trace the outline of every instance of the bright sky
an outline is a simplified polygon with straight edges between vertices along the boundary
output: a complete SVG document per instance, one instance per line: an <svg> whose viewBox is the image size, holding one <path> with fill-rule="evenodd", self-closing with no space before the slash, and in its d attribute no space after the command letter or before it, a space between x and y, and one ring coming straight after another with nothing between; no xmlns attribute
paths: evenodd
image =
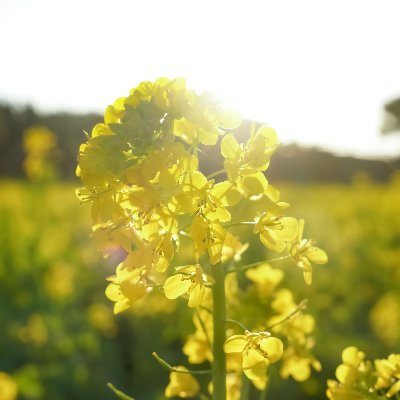
<svg viewBox="0 0 400 400"><path fill-rule="evenodd" d="M236 108L246 117L253 118L273 126L284 143L296 142L308 145L316 145L344 153L375 156L400 154L400 134L384 138L379 135L383 102L400 95L400 1L396 0L273 0L201 0L116 0L112 1L90 0L0 0L0 100L21 104L31 103L40 110L102 111L116 98L125 95L142 80L153 80L161 76L187 78L188 86L198 91L212 90L227 104Z"/></svg>

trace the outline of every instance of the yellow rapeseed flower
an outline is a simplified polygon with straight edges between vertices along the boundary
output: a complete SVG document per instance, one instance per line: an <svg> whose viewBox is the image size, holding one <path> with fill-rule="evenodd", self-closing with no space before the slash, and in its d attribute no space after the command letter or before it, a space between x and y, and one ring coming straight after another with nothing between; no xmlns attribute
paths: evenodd
<svg viewBox="0 0 400 400"><path fill-rule="evenodd" d="M172 397L189 398L196 396L200 389L200 386L197 380L189 373L171 372L169 377L170 381L168 385L165 390L165 396L168 398ZM186 367L180 366L176 367L176 368L183 371L187 371Z"/></svg>
<svg viewBox="0 0 400 400"><path fill-rule="evenodd" d="M281 340L275 337L271 337L269 332L253 332L246 331L244 335L234 335L228 338L225 342L224 349L226 353L238 353L242 354L242 367L243 371L248 378L255 381L264 380L267 375L267 368L271 363L275 363L282 357L283 351L283 344Z"/></svg>
<svg viewBox="0 0 400 400"><path fill-rule="evenodd" d="M312 266L311 261L320 264L324 264L328 262L328 258L325 252L321 249L315 246L314 245L314 241L310 239L303 239L304 223L304 219L299 220L299 224L297 240L291 244L289 251L292 258L298 267L302 268L303 272L304 279L307 284L312 284Z"/></svg>
<svg viewBox="0 0 400 400"><path fill-rule="evenodd" d="M169 299L175 299L189 292L189 297L188 306L192 308L197 307L201 305L206 295L207 285L213 284L213 279L208 275L204 273L200 265L196 264L197 265L188 265L176 268L177 273L171 276L165 281L164 288L165 296Z"/></svg>

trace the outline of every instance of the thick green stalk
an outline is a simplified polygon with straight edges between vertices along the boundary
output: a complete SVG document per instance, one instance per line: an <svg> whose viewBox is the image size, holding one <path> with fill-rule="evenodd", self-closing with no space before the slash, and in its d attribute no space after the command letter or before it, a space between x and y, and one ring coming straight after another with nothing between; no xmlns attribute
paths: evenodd
<svg viewBox="0 0 400 400"><path fill-rule="evenodd" d="M213 355L214 359L213 364L213 400L226 400L226 356L224 350L224 343L226 338L225 331L226 309L225 286L225 277L224 266L220 264L212 267L213 275L215 282L212 288L213 296Z"/></svg>
<svg viewBox="0 0 400 400"><path fill-rule="evenodd" d="M269 386L268 388L268 382L267 385L265 389L261 392L260 396L260 400L266 400L267 398Z"/></svg>

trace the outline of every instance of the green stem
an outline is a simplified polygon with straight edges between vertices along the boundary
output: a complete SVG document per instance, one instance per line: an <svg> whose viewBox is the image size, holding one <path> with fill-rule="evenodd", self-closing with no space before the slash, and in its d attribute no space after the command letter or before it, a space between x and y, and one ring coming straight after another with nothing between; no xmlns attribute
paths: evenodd
<svg viewBox="0 0 400 400"><path fill-rule="evenodd" d="M225 169L221 169L221 170L216 171L207 176L207 180L208 180L222 174L226 172L226 170Z"/></svg>
<svg viewBox="0 0 400 400"><path fill-rule="evenodd" d="M257 223L253 221L237 221L239 222L234 222L224 225L224 228L229 228L234 226L247 225L254 225Z"/></svg>
<svg viewBox="0 0 400 400"><path fill-rule="evenodd" d="M268 387L269 389L268 382L264 390L261 392L260 397L259 399L261 400L265 400L267 399L268 389Z"/></svg>
<svg viewBox="0 0 400 400"><path fill-rule="evenodd" d="M226 322L229 323L233 323L239 326L245 331L249 330L243 325L243 324L236 320L232 319L226 319L225 323Z"/></svg>
<svg viewBox="0 0 400 400"><path fill-rule="evenodd" d="M240 400L247 400L249 399L250 391L251 388L250 381L243 372L242 377L242 383L240 396Z"/></svg>
<svg viewBox="0 0 400 400"><path fill-rule="evenodd" d="M197 310L195 310L195 314L197 318L198 319L204 334L206 338L206 340L210 350L212 351L212 344L210 338L203 320L202 319L199 314Z"/></svg>
<svg viewBox="0 0 400 400"><path fill-rule="evenodd" d="M211 370L188 370L182 369L175 367L172 366L160 357L159 357L157 353L153 352L152 355L163 367L172 372L182 373L186 373L194 375L209 375L213 373L213 371Z"/></svg>
<svg viewBox="0 0 400 400"><path fill-rule="evenodd" d="M267 260L264 260L260 261L234 268L231 268L227 269L226 274L233 273L231 272L245 271L249 269L253 268L261 264L266 263L270 263L285 260L290 258L289 254L285 256L283 256Z"/></svg>
<svg viewBox="0 0 400 400"><path fill-rule="evenodd" d="M121 391L116 388L115 387L112 383L108 383L107 386L114 392L117 397L123 400L134 400L133 398L127 395Z"/></svg>
<svg viewBox="0 0 400 400"><path fill-rule="evenodd" d="M290 319L296 314L301 311L305 308L307 304L307 300L305 299L301 301L301 302L296 308L285 317L281 320L267 327L268 330L270 330L275 327L284 323Z"/></svg>
<svg viewBox="0 0 400 400"><path fill-rule="evenodd" d="M226 310L225 285L225 273L223 264L218 264L212 267L212 271L215 282L212 289L213 295L213 306L214 310L213 315L213 328L214 332L213 353L214 358L213 369L213 400L226 400L226 356L224 350L224 344L226 337L225 332Z"/></svg>

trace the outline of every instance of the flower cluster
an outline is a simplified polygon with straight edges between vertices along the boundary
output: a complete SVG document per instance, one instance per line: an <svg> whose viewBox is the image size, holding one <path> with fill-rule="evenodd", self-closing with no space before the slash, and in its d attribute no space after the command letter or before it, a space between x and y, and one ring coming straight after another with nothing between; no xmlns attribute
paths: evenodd
<svg viewBox="0 0 400 400"><path fill-rule="evenodd" d="M386 359L376 359L373 363L369 361L365 361L365 354L353 346L345 349L342 354L342 358L343 362L336 368L336 375L337 381L332 380L328 380L328 384L327 395L329 399L337 400L358 399L377 399L390 398L399 393L400 393L400 354L392 354Z"/></svg>
<svg viewBox="0 0 400 400"><path fill-rule="evenodd" d="M215 322L211 316L215 310L215 271L222 271L222 286L226 274L237 271L241 255L250 246L239 239L230 228L239 225L250 225L266 249L281 254L285 252L303 271L306 282L311 284L311 262L322 264L327 261L326 253L314 246L313 241L302 238L304 223L284 214L288 204L281 201L279 191L268 182L265 174L273 154L279 146L276 132L268 126L253 126L248 140L239 144L233 130L241 124L241 117L235 112L224 108L208 93L198 94L186 87L185 80L161 78L154 82L142 82L125 97L117 99L105 112L104 122L96 125L79 151L77 174L85 186L76 192L81 202L90 203L93 222L93 236L99 250L107 257L119 262L106 290L107 297L114 302L114 314L126 311L149 293L162 289L167 299L185 298L193 311L196 332L187 339L183 350L192 364L214 361ZM281 358L284 353L282 341L264 331L246 332L242 335L231 336L225 344L229 367L226 384L231 398L236 399L240 386L238 378L242 372L260 389L266 386L268 366ZM171 382L166 391L166 396L192 397L199 388L194 378L180 366L172 370ZM199 159L209 146L218 146L222 159L221 165L207 177L201 170ZM227 303L232 302L235 295L233 287L227 289ZM237 211L246 209L246 219ZM280 335L289 337L288 333L276 331ZM209 391L218 390L214 383ZM225 329L223 320L218 329Z"/></svg>

